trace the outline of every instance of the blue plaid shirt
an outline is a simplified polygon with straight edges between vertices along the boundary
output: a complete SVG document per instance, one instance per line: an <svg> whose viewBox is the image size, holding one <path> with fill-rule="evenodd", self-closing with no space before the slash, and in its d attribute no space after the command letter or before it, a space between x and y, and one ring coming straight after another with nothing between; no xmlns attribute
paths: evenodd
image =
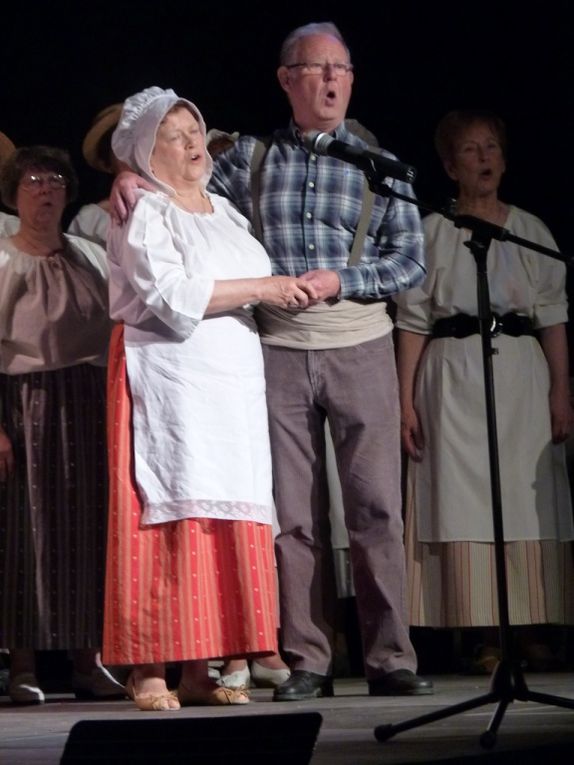
<svg viewBox="0 0 574 765"><path fill-rule="evenodd" d="M363 172L349 164L328 156L316 156L303 147L298 129L292 124L288 129L275 132L261 171L260 209L265 247L271 260L274 274L297 275L313 269L337 270L341 283L340 298L380 299L420 284L425 275L423 236L419 214L415 206L397 199L376 196L361 260L357 266L348 267L347 263L361 212L364 180ZM252 206L250 166L255 144L255 138L247 136L239 139L232 148L217 157L209 188L230 200L251 221ZM366 143L349 131L343 122L333 134L336 138L347 143L366 147ZM399 181L387 179L401 194L413 195L410 186Z"/></svg>

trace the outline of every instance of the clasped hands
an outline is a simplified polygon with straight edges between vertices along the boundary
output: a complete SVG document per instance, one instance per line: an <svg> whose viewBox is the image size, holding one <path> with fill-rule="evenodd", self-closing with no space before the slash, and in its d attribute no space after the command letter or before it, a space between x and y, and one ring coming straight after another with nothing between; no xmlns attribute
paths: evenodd
<svg viewBox="0 0 574 765"><path fill-rule="evenodd" d="M295 278L289 277L281 277L284 281L279 287L283 293L277 303L285 307L304 308L334 298L338 297L341 287L339 275L336 271L325 269L313 269ZM113 184L110 196L110 213L114 221L119 224L124 223L127 219L130 211L135 206L136 198L136 192L138 188L155 191L155 187L143 178L125 170L117 176Z"/></svg>
<svg viewBox="0 0 574 765"><path fill-rule="evenodd" d="M337 272L322 269L307 272L297 277L285 276L273 276L265 279L260 294L261 302L267 303L285 308L291 308L304 309L337 295L341 286Z"/></svg>

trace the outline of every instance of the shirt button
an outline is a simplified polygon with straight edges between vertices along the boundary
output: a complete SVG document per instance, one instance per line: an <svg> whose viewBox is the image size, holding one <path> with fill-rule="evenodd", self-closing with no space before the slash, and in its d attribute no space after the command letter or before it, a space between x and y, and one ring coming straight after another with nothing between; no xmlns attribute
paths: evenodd
<svg viewBox="0 0 574 765"><path fill-rule="evenodd" d="M310 181L308 185L310 189L315 187L315 183L312 181Z"/></svg>
<svg viewBox="0 0 574 765"><path fill-rule="evenodd" d="M308 249L311 251L314 251L315 249L315 245L312 243L308 245Z"/></svg>
<svg viewBox="0 0 574 765"><path fill-rule="evenodd" d="M317 160L317 156L315 154L311 154L310 156L310 160L315 162Z"/></svg>
<svg viewBox="0 0 574 765"><path fill-rule="evenodd" d="M312 213L308 211L305 215L307 219L312 219Z"/></svg>

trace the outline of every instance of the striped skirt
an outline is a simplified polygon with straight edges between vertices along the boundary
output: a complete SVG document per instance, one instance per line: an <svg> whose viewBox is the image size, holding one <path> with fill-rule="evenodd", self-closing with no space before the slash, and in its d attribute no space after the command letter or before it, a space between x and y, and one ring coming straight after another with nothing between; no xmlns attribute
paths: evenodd
<svg viewBox="0 0 574 765"><path fill-rule="evenodd" d="M414 626L439 627L486 627L499 625L494 544L472 542L422 543L417 540L416 515L411 492L407 491L406 522L406 541L409 623ZM505 546L510 624L516 625L553 624L574 624L574 573L572 543L553 540L507 542Z"/></svg>
<svg viewBox="0 0 574 765"><path fill-rule="evenodd" d="M85 364L54 371L0 376L0 391L3 425L12 443L16 467L6 483L0 483L0 646L5 648L66 649L97 647L101 645L107 498L105 435L105 369Z"/></svg>
<svg viewBox="0 0 574 765"><path fill-rule="evenodd" d="M242 521L192 519L144 527L140 526L141 509L133 474L131 423L131 403L126 373L122 326L113 331L108 370L108 430L110 485L110 510L107 555L103 662L110 664L141 664L266 654L277 651L276 589L272 526Z"/></svg>

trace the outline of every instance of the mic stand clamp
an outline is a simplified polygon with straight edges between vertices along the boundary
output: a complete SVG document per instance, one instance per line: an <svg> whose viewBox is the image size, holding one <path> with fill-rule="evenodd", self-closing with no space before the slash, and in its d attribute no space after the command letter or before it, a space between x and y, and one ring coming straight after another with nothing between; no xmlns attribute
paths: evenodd
<svg viewBox="0 0 574 765"><path fill-rule="evenodd" d="M384 182L387 176L376 166L372 160L365 159L362 169L368 182L369 188L373 193L383 197L388 197L392 196L392 188Z"/></svg>

